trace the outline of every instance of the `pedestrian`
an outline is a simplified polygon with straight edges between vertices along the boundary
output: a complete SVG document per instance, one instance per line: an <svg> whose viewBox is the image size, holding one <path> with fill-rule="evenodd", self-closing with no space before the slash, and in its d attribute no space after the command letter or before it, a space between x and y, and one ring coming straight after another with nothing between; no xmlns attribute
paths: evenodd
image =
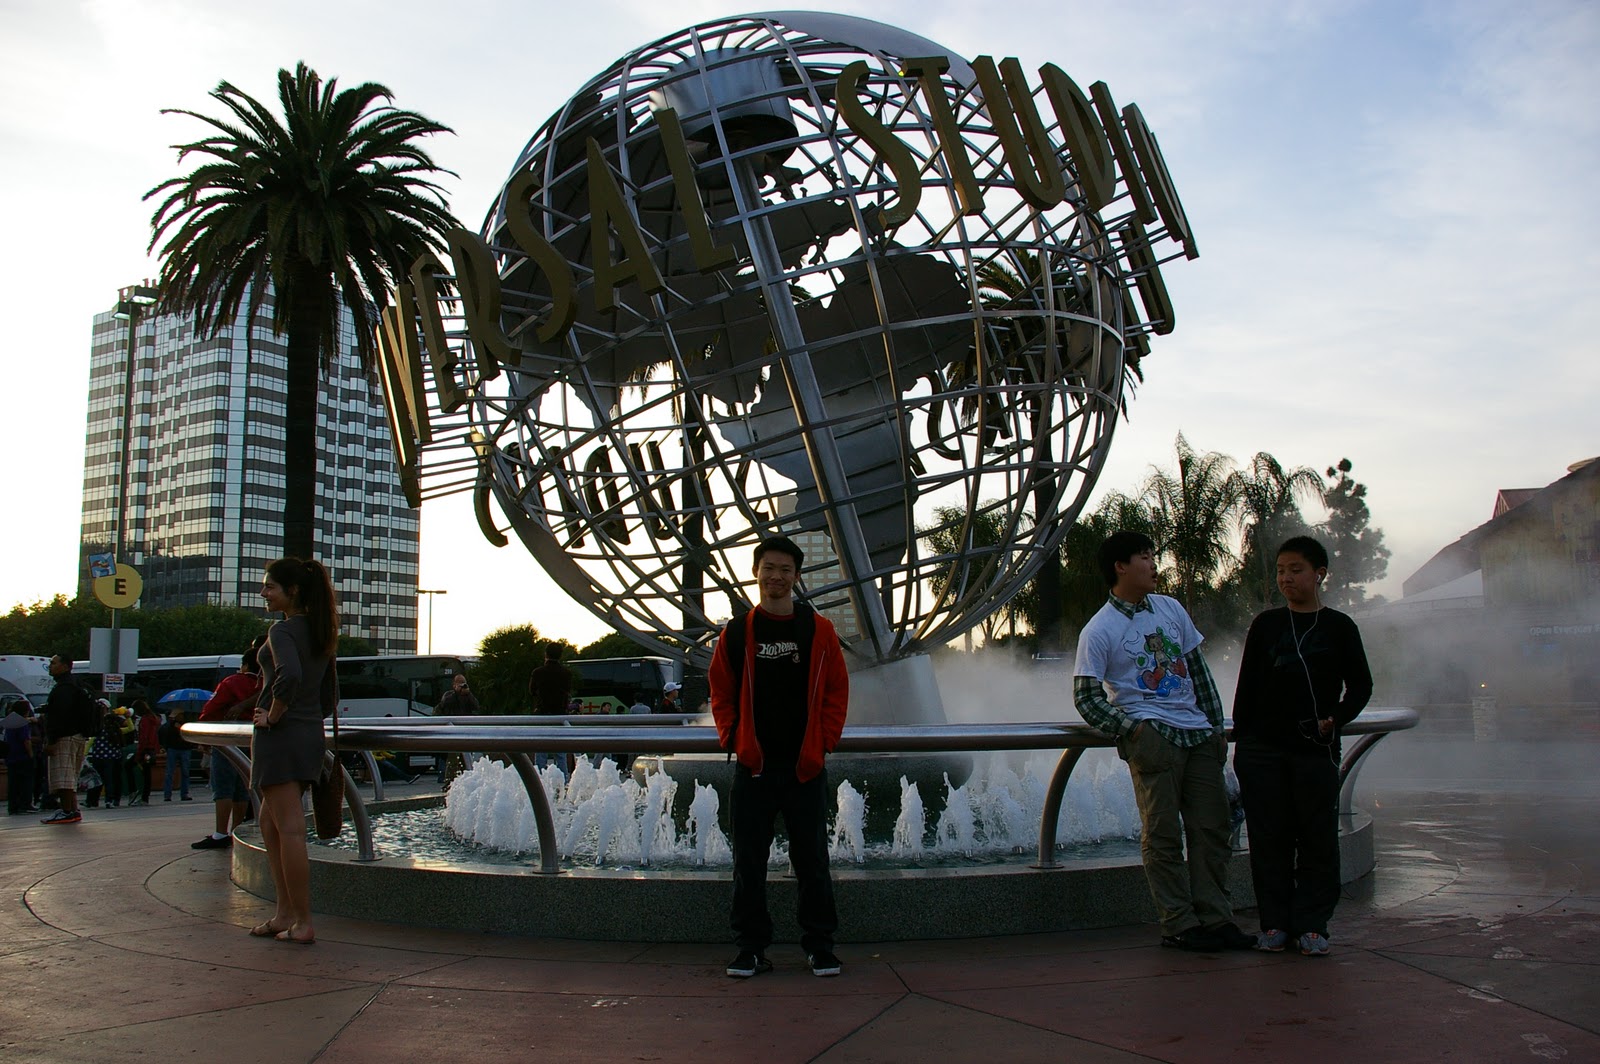
<svg viewBox="0 0 1600 1064"><path fill-rule="evenodd" d="M730 801L734 868L731 919L738 952L725 974L744 979L772 969L766 954L774 930L766 899L767 865L777 817L782 815L789 842L789 857L798 885L798 914L802 945L814 976L838 976L842 965L833 951L837 917L828 857L827 809L829 792L824 758L838 743L847 715L848 677L837 633L829 620L792 596L804 560L801 548L784 536L765 538L755 549L753 570L758 586L758 605L727 623L718 637L709 672L712 709L721 745L736 758Z"/></svg>
<svg viewBox="0 0 1600 1064"><path fill-rule="evenodd" d="M662 695L655 712L662 713L678 713L682 712L680 697L682 685L676 682L668 682L663 686Z"/></svg>
<svg viewBox="0 0 1600 1064"><path fill-rule="evenodd" d="M122 798L125 773L123 755L123 734L120 717L115 712L105 711L102 717L102 727L89 748L89 760L102 782L102 790L106 809L119 807ZM96 796L91 792L89 805L94 805Z"/></svg>
<svg viewBox="0 0 1600 1064"><path fill-rule="evenodd" d="M482 707L470 687L467 677L459 673L454 675L451 688L445 692L434 710L435 716L447 716L482 715ZM447 755L436 753L434 767L438 783L444 785L447 777L457 775L464 770L464 759L460 753Z"/></svg>
<svg viewBox="0 0 1600 1064"><path fill-rule="evenodd" d="M529 681L529 693L535 715L560 715L578 712L571 705L571 674L560 662L563 650L559 643L549 641L544 648L544 663L532 671ZM536 767L542 769L548 763L557 763L569 776L573 768L567 754L535 754Z"/></svg>
<svg viewBox="0 0 1600 1064"><path fill-rule="evenodd" d="M175 777L178 783L181 801L189 801L190 769L193 745L183 738L180 730L185 716L185 711L181 705L175 704L169 708L166 721L158 727L158 739L165 753L164 792L164 801L172 802Z"/></svg>
<svg viewBox="0 0 1600 1064"><path fill-rule="evenodd" d="M221 746L214 746L210 751L210 780L214 809L214 829L209 835L190 845L194 849L230 848L234 832L249 816L249 795L246 780ZM251 717L261 690L259 652L267 637L260 635L243 652L239 670L221 681L200 711L199 722L240 723Z"/></svg>
<svg viewBox="0 0 1600 1064"><path fill-rule="evenodd" d="M87 750L89 737L98 732L100 723L93 700L71 677L73 662L71 656L58 654L51 659L49 669L56 682L48 698L45 709L46 748L49 759L48 769L50 790L56 795L59 807L53 815L43 820L46 824L60 825L81 823L82 817L77 798L78 780Z"/></svg>
<svg viewBox="0 0 1600 1064"><path fill-rule="evenodd" d="M141 698L132 703L136 724L135 750L133 762L139 789L138 798L129 800L129 806L147 806L151 794L156 756L161 748L159 738L160 718L148 702Z"/></svg>
<svg viewBox="0 0 1600 1064"><path fill-rule="evenodd" d="M0 721L0 734L3 734L7 777L7 815L19 815L34 812L33 799L33 766L34 754L32 736L32 705L25 699L18 699L7 705L7 711Z"/></svg>
<svg viewBox="0 0 1600 1064"><path fill-rule="evenodd" d="M259 821L275 888L276 908L273 917L251 929L251 935L306 945L316 942L310 903L310 871L302 795L322 773L325 757L324 719L335 711L339 697L335 657L339 625L336 601L329 574L321 562L288 557L272 562L266 569L261 592L268 611L282 613L284 619L272 625L260 656L263 690L253 711L252 782L262 799Z"/></svg>
<svg viewBox="0 0 1600 1064"><path fill-rule="evenodd" d="M1286 541L1277 554L1277 584L1287 605L1259 613L1250 626L1243 649L1234 706L1235 766L1245 811L1252 876L1260 919L1259 948L1279 952L1293 942L1304 956L1326 956L1329 951L1329 923L1340 896L1338 823L1340 731L1359 715L1372 694L1373 682L1357 624L1346 615L1320 603L1320 589L1328 569L1327 549L1314 538L1299 535Z"/></svg>
<svg viewBox="0 0 1600 1064"><path fill-rule="evenodd" d="M1115 738L1119 755L1128 765L1142 825L1141 850L1147 881L1160 921L1162 946L1195 951L1254 948L1256 939L1236 927L1226 886L1230 847L1230 815L1224 777L1227 749L1221 701L1200 646L1204 640L1180 602L1156 593L1157 577L1152 541L1143 534L1119 530L1105 539L1097 558L1109 591L1108 599L1080 633L1074 671L1074 702L1084 721Z"/></svg>

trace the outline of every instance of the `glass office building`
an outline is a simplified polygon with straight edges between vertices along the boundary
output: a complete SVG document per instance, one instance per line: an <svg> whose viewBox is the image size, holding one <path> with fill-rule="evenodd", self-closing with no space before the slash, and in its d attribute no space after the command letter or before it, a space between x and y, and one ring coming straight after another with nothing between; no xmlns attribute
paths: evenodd
<svg viewBox="0 0 1600 1064"><path fill-rule="evenodd" d="M110 310L94 318L82 504L79 591L89 592L89 555L114 553L120 516L123 560L138 569L144 580L142 608L211 604L261 609L259 586L264 565L282 554L286 362L284 338L271 332L269 302L248 329L243 316L208 340L198 336L189 317ZM419 517L401 493L380 392L355 357L354 324L346 311L341 320L340 353L322 379L318 415L318 479L315 543L335 579L345 633L370 639L380 653L412 653L416 647Z"/></svg>

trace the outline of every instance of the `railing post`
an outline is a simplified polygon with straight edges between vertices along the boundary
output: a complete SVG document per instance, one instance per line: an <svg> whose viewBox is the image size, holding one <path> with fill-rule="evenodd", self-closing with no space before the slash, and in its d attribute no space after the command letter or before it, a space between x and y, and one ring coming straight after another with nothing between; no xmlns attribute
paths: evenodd
<svg viewBox="0 0 1600 1064"><path fill-rule="evenodd" d="M525 753L511 753L509 758L522 781L532 803L540 849L540 863L536 871L540 874L556 875L561 873L560 860L553 815L542 781L530 756Z"/></svg>
<svg viewBox="0 0 1600 1064"><path fill-rule="evenodd" d="M1044 799L1039 829L1038 860L1032 867L1044 870L1061 868L1054 855L1057 836L1057 825L1064 795L1069 779L1084 751L1082 747L1064 749L1053 774Z"/></svg>
<svg viewBox="0 0 1600 1064"><path fill-rule="evenodd" d="M1357 774L1364 763L1366 755L1390 732L1375 732L1363 735L1353 743L1344 756L1339 769L1340 794L1339 799L1339 812L1341 816L1350 816L1353 811L1353 798Z"/></svg>
<svg viewBox="0 0 1600 1064"><path fill-rule="evenodd" d="M369 750L361 750L360 754L366 766L374 788L374 802L381 802L385 800L384 784L378 764L373 752Z"/></svg>

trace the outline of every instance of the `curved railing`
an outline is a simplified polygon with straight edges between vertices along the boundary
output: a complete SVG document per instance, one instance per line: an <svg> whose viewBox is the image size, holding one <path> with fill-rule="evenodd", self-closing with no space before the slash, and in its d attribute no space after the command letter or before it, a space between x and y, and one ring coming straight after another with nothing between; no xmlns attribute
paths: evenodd
<svg viewBox="0 0 1600 1064"><path fill-rule="evenodd" d="M449 717L340 719L339 749L364 752L375 783L375 801L382 798L380 774L370 759L370 751L504 753L523 782L533 806L540 851L539 873L560 874L553 810L532 762L531 753L607 754L620 751L642 755L723 752L714 727L704 724L704 716L676 715L540 717ZM1086 749L1114 747L1114 739L1084 723L1017 723L878 726L846 726L835 753L978 752L982 751L1060 749L1062 753L1049 783L1040 817L1037 868L1054 870L1057 823L1069 779ZM1419 715L1410 708L1368 709L1341 732L1358 738L1346 752L1340 768L1341 812L1350 813L1356 776L1366 756L1385 735L1417 726ZM184 723L183 736L193 743L216 746L248 775L248 762L237 748L250 742L251 726L244 723ZM341 768L361 860L376 860L365 802L349 773Z"/></svg>

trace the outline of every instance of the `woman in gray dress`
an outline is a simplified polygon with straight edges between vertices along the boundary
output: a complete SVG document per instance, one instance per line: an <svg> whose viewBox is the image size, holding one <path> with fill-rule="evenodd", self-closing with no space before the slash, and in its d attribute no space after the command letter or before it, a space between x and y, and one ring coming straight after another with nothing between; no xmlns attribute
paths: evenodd
<svg viewBox="0 0 1600 1064"><path fill-rule="evenodd" d="M251 929L252 935L305 945L315 941L309 898L309 864L302 794L321 773L325 750L323 719L334 712L339 697L334 659L339 622L333 589L326 569L318 561L283 558L267 566L261 592L269 612L281 612L285 619L273 625L259 654L263 693L253 714L252 784L261 795L260 825L276 892L275 916Z"/></svg>

